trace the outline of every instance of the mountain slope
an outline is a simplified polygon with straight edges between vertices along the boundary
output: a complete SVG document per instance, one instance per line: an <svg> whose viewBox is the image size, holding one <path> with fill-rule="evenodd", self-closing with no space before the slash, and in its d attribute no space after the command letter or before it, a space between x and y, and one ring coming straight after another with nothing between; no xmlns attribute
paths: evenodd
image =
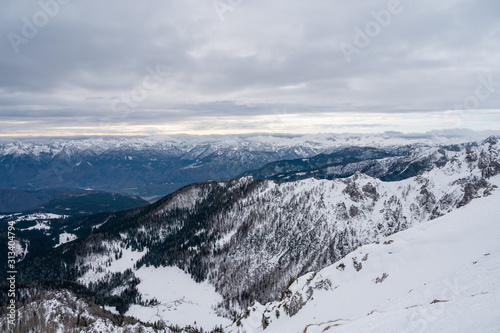
<svg viewBox="0 0 500 333"><path fill-rule="evenodd" d="M41 282L16 284L16 314L13 325L8 319L12 320L9 310L5 306L0 307L0 328L1 332L22 333L78 333L84 332L93 333L207 333L223 333L220 325L209 330L200 329L192 325L181 327L174 325L168 325L162 318L151 323L145 323L131 317L119 315L109 308L103 308L94 303L96 296L84 288L73 283L62 281L60 282ZM1 286L0 291L0 302L5 305L8 301L8 289Z"/></svg>
<svg viewBox="0 0 500 333"><path fill-rule="evenodd" d="M98 191L67 189L60 188L35 191L7 190L0 190L0 195L8 196L14 192L15 198L11 197L10 203L17 202L19 208L23 207L25 198L35 198L39 200L35 208L29 205L30 209L14 213L0 214L0 241L7 241L7 231L10 221L15 222L16 234L17 260L23 260L31 256L40 254L54 247L83 236L90 234L94 228L98 228L102 221L97 221L97 224L93 224L90 218L84 225L80 221L82 216L103 212L107 212L133 208L148 204L148 202L139 198ZM0 247L0 256L7 256L8 247ZM28 204L36 202L27 199ZM4 260L2 266L7 264ZM8 205L2 205L5 209Z"/></svg>
<svg viewBox="0 0 500 333"><path fill-rule="evenodd" d="M295 280L283 294L283 300L263 305L256 303L229 328L228 332L377 332L500 332L500 245L497 238L500 233L499 214L500 191L496 190L488 197L475 200L468 205L437 219L381 239L379 243L362 246L347 255L341 260L317 272L311 272ZM496 186L500 185L500 177L496 176L492 181Z"/></svg>
<svg viewBox="0 0 500 333"><path fill-rule="evenodd" d="M406 146L388 150L383 150L366 147L353 147L337 150L333 153L328 155L319 155L306 159L273 162L257 170L244 173L257 179L264 178L280 181L295 181L313 177L323 179L347 178L356 172L360 172L385 181L396 181L417 176L436 167L443 167L458 151L469 148L470 142L465 144L437 147L424 147Z"/></svg>
<svg viewBox="0 0 500 333"><path fill-rule="evenodd" d="M127 312L131 303L146 305L155 297L141 294L136 272L144 267L176 266L190 273L196 281L208 280L223 297L219 310L229 316L254 301L267 302L277 298L292 277L327 266L338 260L361 244L369 244L391 234L440 216L469 203L473 198L488 195L494 188L489 179L500 172L499 143L492 139L456 152L445 166L399 182L384 182L359 173L345 179L325 180L309 179L295 182L279 183L267 180L255 181L248 177L225 182L193 184L153 204L132 210L91 217L94 224L103 224L88 237L61 246L43 256L22 262L19 269L21 280L49 279L78 281L97 293L120 298L120 311ZM116 271L115 264L126 254L134 259Z"/></svg>
<svg viewBox="0 0 500 333"><path fill-rule="evenodd" d="M335 149L335 151L329 154L320 154L309 158L305 158L290 160L284 160L272 162L257 170L252 170L243 174L243 176L251 176L256 179L274 179L279 180L285 174L294 174L298 173L303 174L308 171L335 165L345 165L362 161L375 160L390 156L404 154L410 147L387 150L368 147L349 147L347 148ZM312 177L309 174L309 177L304 177L303 179Z"/></svg>

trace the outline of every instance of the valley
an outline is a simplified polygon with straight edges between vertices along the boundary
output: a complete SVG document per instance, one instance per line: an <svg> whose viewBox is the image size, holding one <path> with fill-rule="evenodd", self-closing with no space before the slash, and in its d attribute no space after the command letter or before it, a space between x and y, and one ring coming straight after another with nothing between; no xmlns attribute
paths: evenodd
<svg viewBox="0 0 500 333"><path fill-rule="evenodd" d="M63 232L53 247L33 256L26 256L27 251L20 245L19 280L28 285L40 281L70 281L68 292L77 297L88 297L115 316L134 317L153 328L158 321L171 328L199 327L207 331L223 329L229 332L295 332L293 326L311 332L329 327L350 327L354 312L358 319L366 309L354 301L351 313L335 318L327 316L310 319L310 306L331 308L329 297L317 298L314 293L334 292L341 281L356 281L369 268L372 284L359 286L349 283L342 293L356 293L365 287L367 293L393 279L403 262L413 262L421 267L429 256L401 259L391 266L393 256L386 257L385 250L394 248L392 235L426 229L426 225L463 217L459 225L469 227L465 220L476 201L491 204L497 196L500 167L500 145L495 137L483 141L435 147L419 147L399 156L376 155L378 150L357 148L355 155L382 166L379 178L357 171L360 161L352 161L345 151L338 156L354 171L341 177L317 177L281 182L272 177L259 179L249 175L231 180L202 182L189 185L151 204L125 210L68 218L62 215L28 215L22 223L34 223L25 229L47 231L50 225L42 220L51 217L60 221ZM312 159L323 160L330 169L333 156L321 156ZM374 301L365 306L378 306L383 300L373 291ZM493 223L491 211L485 209L484 223ZM399 181L384 181L382 175L396 175ZM389 272L376 270L386 266L395 268ZM404 248L397 247L389 254L396 254ZM429 253L418 248L414 253ZM388 302L383 308L397 305ZM426 279L434 279L432 275L424 275ZM321 163L307 165L316 168ZM301 166L298 173L308 169ZM332 296L335 300L347 298ZM360 326L367 321L359 319ZM369 155L362 157L360 150ZM487 230L480 226L479 233ZM49 293L51 288L41 287Z"/></svg>

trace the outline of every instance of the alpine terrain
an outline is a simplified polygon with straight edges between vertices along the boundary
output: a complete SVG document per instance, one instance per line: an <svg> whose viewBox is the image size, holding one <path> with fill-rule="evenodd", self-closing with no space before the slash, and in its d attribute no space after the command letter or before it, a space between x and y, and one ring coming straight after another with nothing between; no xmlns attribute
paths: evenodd
<svg viewBox="0 0 500 333"><path fill-rule="evenodd" d="M402 146L436 146L442 144L464 143L477 137L477 133L455 134L444 131L418 135L411 135L399 133L390 133L375 135L326 135L264 135L200 136L140 137L38 138L0 139L0 189L37 190L63 187L98 190L117 193L139 195L148 199L163 196L191 183L212 180L231 179L251 170L258 169L272 162L314 157L319 154L331 154L340 149L354 146L382 148L386 155L401 154L396 148ZM363 157L350 155L356 160L371 158L368 153ZM337 155L337 162L348 159Z"/></svg>
<svg viewBox="0 0 500 333"><path fill-rule="evenodd" d="M18 297L19 327L50 327L53 332L68 326L75 331L146 332L214 331L235 332L421 332L498 331L500 323L498 312L500 254L497 242L500 229L497 222L500 176L500 142L495 136L482 141L410 146L343 146L326 153L271 162L230 180L216 180L190 184L150 204L126 210L75 217L61 227L70 239L42 252L21 258L17 266L20 292ZM468 314L471 322L458 321ZM5 313L0 324L7 328ZM30 314L38 314L34 322Z"/></svg>

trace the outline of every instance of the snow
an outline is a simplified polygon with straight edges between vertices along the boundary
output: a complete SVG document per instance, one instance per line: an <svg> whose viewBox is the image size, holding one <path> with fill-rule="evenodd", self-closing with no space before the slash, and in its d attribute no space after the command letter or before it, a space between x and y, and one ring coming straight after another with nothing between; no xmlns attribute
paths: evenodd
<svg viewBox="0 0 500 333"><path fill-rule="evenodd" d="M167 204L163 206L161 210L159 210L158 215L160 215L171 210L176 209L189 209L195 206L197 198L199 198L200 194L200 189L196 187L188 187L176 193L176 196L170 199Z"/></svg>
<svg viewBox="0 0 500 333"><path fill-rule="evenodd" d="M105 221L105 222L98 224L94 226L92 226L92 230L96 229L96 230L98 229L108 221Z"/></svg>
<svg viewBox="0 0 500 333"><path fill-rule="evenodd" d="M27 240L20 240L16 239L15 242L15 248L14 253L15 251L16 260L19 262L23 260L29 252L28 250L29 246L29 241Z"/></svg>
<svg viewBox="0 0 500 333"><path fill-rule="evenodd" d="M263 310L271 323L264 332L492 332L500 332L500 244L498 240L500 233L500 205L500 193L497 189L490 196L474 200L467 205L446 215L383 239L379 244L371 244L360 247L336 263L321 270L315 275L311 273L298 279L290 288L291 294L300 295L307 301L307 289L313 288L313 295L302 308L292 318L285 314L283 307L289 300L254 306L250 316L242 321L243 327L232 326L229 332L261 332ZM320 281L330 281L331 287L325 289L316 287ZM353 257L362 267L358 272L353 265ZM500 185L500 175L491 180L496 186ZM274 313L278 309L282 315L277 319ZM345 270L336 268L343 263Z"/></svg>
<svg viewBox="0 0 500 333"><path fill-rule="evenodd" d="M117 260L114 260L107 269L110 272L124 272L125 270L133 268L134 264L141 258L146 254L147 250L139 251L133 251L130 249L122 249L122 257Z"/></svg>
<svg viewBox="0 0 500 333"><path fill-rule="evenodd" d="M89 265L90 270L78 279L79 283L86 285L93 281L94 282L105 277L107 273L123 272L129 269L133 269L135 263L146 254L147 250L139 251L134 251L130 248L123 248L117 243L103 242L103 246L109 250L109 253L97 255L96 254L85 258L85 262ZM122 258L115 259L112 251L117 249L120 250L122 254ZM107 264L111 259L111 262L108 266Z"/></svg>
<svg viewBox="0 0 500 333"><path fill-rule="evenodd" d="M24 214L17 214L7 215L7 217L14 216L18 215L17 216L16 218L16 222L25 221L45 220L58 219L65 219L69 217L70 216L65 215L61 215L52 213L40 213Z"/></svg>
<svg viewBox="0 0 500 333"><path fill-rule="evenodd" d="M213 309L222 300L222 296L216 292L214 287L207 282L197 284L188 274L176 267L142 267L137 270L133 265L147 253L147 249L140 251L134 251L129 248L122 248L118 242L103 242L105 253L84 258L85 262L91 268L77 281L87 286L91 281L95 282L105 277L108 273L123 272L128 269L132 269L134 275L142 281L137 287L142 296L142 300L147 302L155 298L159 303L153 306L132 305L126 315L135 317L144 322L152 323L161 319L170 324L183 327L187 325L196 325L210 331L217 325L223 324L225 326L230 324L229 320L218 316ZM117 248L123 253L121 258L115 259L113 253ZM113 290L113 295L119 295L124 287L120 286ZM109 311L116 311L110 307Z"/></svg>
<svg viewBox="0 0 500 333"><path fill-rule="evenodd" d="M168 323L181 326L194 325L202 327L206 330L210 330L221 324L224 326L230 325L230 321L224 318L218 317L213 309L217 304L222 301L222 296L216 292L214 287L207 282L197 283L192 279L190 275L176 267L162 267L158 268L150 267L143 267L133 273L142 281L138 286L138 290L142 295L144 300L152 300L154 297L160 304L148 307L137 305L132 305L126 315L135 317L144 322L154 322L161 319Z"/></svg>
<svg viewBox="0 0 500 333"><path fill-rule="evenodd" d="M36 224L33 226L23 229L21 230L50 230L51 228L49 224L48 225L49 221L36 221Z"/></svg>
<svg viewBox="0 0 500 333"><path fill-rule="evenodd" d="M216 244L215 245L216 248L222 248L225 244L229 243L232 237L237 233L237 229L232 229L228 234L224 235L221 239L217 240Z"/></svg>
<svg viewBox="0 0 500 333"><path fill-rule="evenodd" d="M119 313L116 309L115 307L109 306L105 305L107 306L104 306L104 309L114 314L117 314L118 316Z"/></svg>
<svg viewBox="0 0 500 333"><path fill-rule="evenodd" d="M309 179L287 183L263 181L254 187L251 194L240 198L224 217L228 227L219 237L216 246L231 245L231 250L221 259L231 261L224 273L227 277L239 272L238 265L243 262L246 271L237 277L241 289L268 269L279 267L281 261L289 262L295 258L291 253L290 242L295 242L299 248L296 274L323 251L337 233L346 231L348 246L337 258L358 245L380 240L381 244L373 244L360 247L335 264L327 267L316 274L310 272L289 287L293 297L301 295L307 303L291 318L282 310L292 302L291 298L263 305L255 304L249 317L241 321L248 332L261 331L263 315L269 317L270 325L265 332L330 332L329 325L346 332L371 331L401 331L416 323L423 323L421 311L434 311L442 308L443 316L423 317L432 331L443 331L455 312L463 316L463 309L477 307L476 319L486 323L485 332L492 327L489 322L499 322L498 317L480 306L483 299L493 309L498 308L499 287L495 287L500 247L492 243L500 233L494 221L500 209L490 209L499 198L498 194L478 200L463 208L455 210L463 195L463 184L481 178L481 170L474 165L468 165L463 150L444 167L398 182L386 182L358 173L348 178L329 180ZM107 274L131 269L142 282L137 286L144 302L155 299L160 303L149 306L132 305L128 313L148 323L161 319L176 326L196 325L208 330L219 324L230 325L229 321L217 316L213 308L223 299L208 282L196 283L186 272L174 267L143 267L137 270L133 266L148 250L132 251L119 241L103 241L104 251L78 259L78 264L90 269L77 281L86 284L106 278ZM192 208L205 195L199 186L191 185L167 198L156 213L160 215L176 208ZM164 237L182 226L182 221L155 228L154 241L161 242ZM255 220L247 238L236 238L237 228L257 212L263 216ZM240 185L252 182L251 176L232 181L215 183L210 186L224 186L227 191L238 191ZM391 232L427 221L451 210L449 215L387 238L381 238ZM120 234L122 239L153 230L145 223L131 232ZM220 291L232 287L223 278L212 281ZM436 200L427 200L425 210L420 205L425 196L424 189L429 191ZM62 233L59 243L72 240L73 234ZM400 229L388 224L393 221L406 223ZM220 261L214 257L214 271L218 272ZM113 295L119 295L124 286L113 289ZM359 271L354 268L354 262L363 265ZM119 260L114 257L121 249L123 255ZM386 214L400 214L392 220ZM318 248L309 251L303 244ZM303 235L312 235L312 243ZM481 196L486 193L481 189L476 195ZM281 315L277 319L276 312L279 308ZM352 208L362 213L350 213ZM232 331L237 332L240 328L233 326ZM336 269L341 263L345 270ZM431 304L433 300L447 301ZM202 228L197 234L206 233ZM455 285L468 287L463 290ZM498 177L492 180L500 183Z"/></svg>
<svg viewBox="0 0 500 333"><path fill-rule="evenodd" d="M64 232L59 235L59 243L53 247L57 247L61 245L72 241L77 239L77 236L73 234L65 232Z"/></svg>
<svg viewBox="0 0 500 333"><path fill-rule="evenodd" d="M421 134L386 133L378 134L358 134L352 133L334 134L298 135L268 134L222 135L194 136L185 135L138 137L131 138L121 137L75 139L53 138L5 138L0 141L0 155L11 155L15 156L28 155L38 158L44 156L70 158L81 153L85 154L102 155L109 151L120 149L139 151L148 150L168 151L174 156L180 156L185 153L187 157L197 157L202 158L220 149L266 151L273 151L286 148L294 148L295 153L303 157L307 157L336 148L355 145L360 146L387 147L415 144L424 145L445 145L469 142L483 139L490 135L500 135L499 131L481 132L466 131L458 132L435 131ZM132 160L133 156L125 155L126 160Z"/></svg>
<svg viewBox="0 0 500 333"><path fill-rule="evenodd" d="M98 315L103 312L95 305L90 305L83 299L66 290L59 291L50 291L44 292L44 298L30 298L18 305L16 329L21 322L26 332L55 332L59 333L76 331L81 332L106 332L115 333L138 332L151 333L160 332L150 327L144 327L141 323L131 324L123 323L119 325L113 323L109 313L102 316ZM0 327L7 327L7 316L0 316ZM86 326L77 326L77 320L83 320ZM33 317L33 313L36 313L38 317ZM169 329L163 332L171 332Z"/></svg>

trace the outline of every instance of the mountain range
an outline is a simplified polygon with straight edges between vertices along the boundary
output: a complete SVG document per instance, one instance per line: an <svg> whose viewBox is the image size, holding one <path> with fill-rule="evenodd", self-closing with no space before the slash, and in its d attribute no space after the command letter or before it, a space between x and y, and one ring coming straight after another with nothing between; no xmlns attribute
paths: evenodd
<svg viewBox="0 0 500 333"><path fill-rule="evenodd" d="M425 147L463 143L476 140L478 133L431 132L426 134L415 134L389 133L374 135L331 134L317 135L263 135L201 136L68 138L1 139L0 144L0 189L38 190L65 187L83 189L91 189L130 195L139 195L147 200L161 197L189 184L202 181L231 179L251 170L259 169L272 162L315 157L319 154L330 154L342 149L354 146L384 149L386 154L398 154L397 148L402 146Z"/></svg>
<svg viewBox="0 0 500 333"><path fill-rule="evenodd" d="M19 263L19 278L23 281L71 281L69 291L81 295L92 295L94 302L149 323L164 319L170 327L196 325L209 329L219 324L237 331L245 322L252 304L260 319L260 331L279 319L269 314L281 305L274 303L281 299L287 307L286 316L293 317L312 296L293 297L295 289L289 289L299 277L325 269L361 246L385 241L388 236L465 208L474 198L486 197L497 191L496 177L500 172L500 145L497 138L492 137L484 141L427 146L420 144L412 146L341 148L337 157L330 152L320 156L271 164L261 171L261 179L249 175L225 181L213 181L191 184L151 204L124 211L97 214L75 219L64 230L73 240L44 253L27 258ZM312 178L277 180L284 173L300 178L303 172L310 176L318 167L329 171ZM366 261L364 252L350 259L355 270L360 271ZM323 288L319 280L314 280L319 289ZM324 290L330 290L329 284L325 281ZM342 170L343 174L336 174L331 170ZM367 169L360 168L361 163L366 163ZM236 326L229 326L232 318ZM379 280L388 278L381 274Z"/></svg>

